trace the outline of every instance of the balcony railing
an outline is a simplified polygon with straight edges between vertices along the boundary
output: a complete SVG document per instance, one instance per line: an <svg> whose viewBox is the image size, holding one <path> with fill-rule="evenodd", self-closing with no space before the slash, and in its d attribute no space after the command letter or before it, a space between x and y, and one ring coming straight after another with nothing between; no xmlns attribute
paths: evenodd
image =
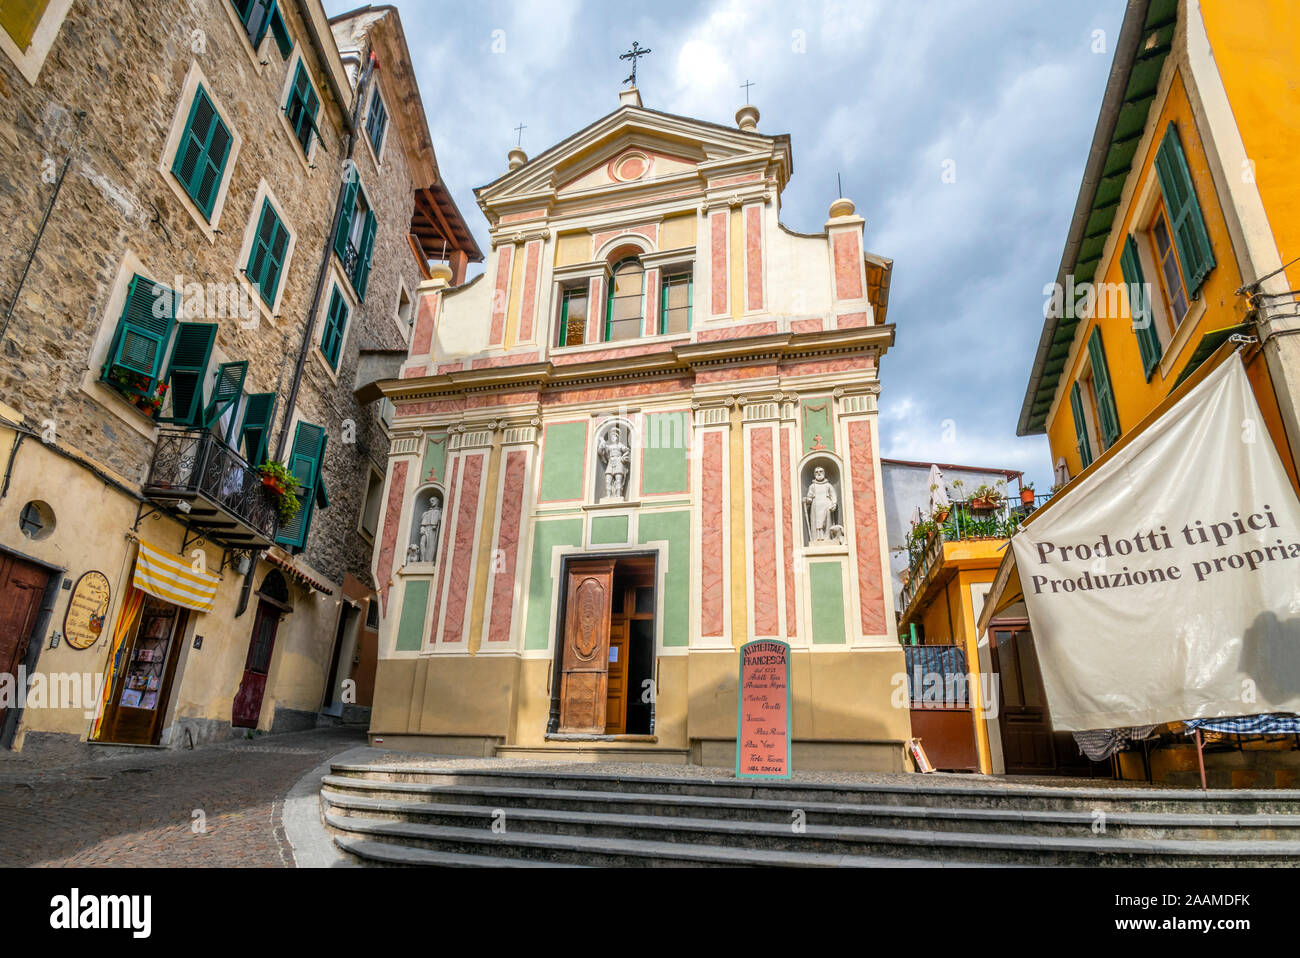
<svg viewBox="0 0 1300 958"><path fill-rule="evenodd" d="M900 609L906 610L942 558L944 542L973 540L1006 540L1013 535L1021 521L1047 501L1051 495L1035 495L1031 504L1017 496L992 501L970 500L955 501L950 504L946 516L935 516L920 522L914 521L907 545L909 561L907 580L900 595Z"/></svg>
<svg viewBox="0 0 1300 958"><path fill-rule="evenodd" d="M187 429L164 429L160 432L154 457L143 491L153 502L214 541L235 549L264 548L274 542L278 519L274 498L263 484L261 474L215 434L205 430Z"/></svg>
<svg viewBox="0 0 1300 958"><path fill-rule="evenodd" d="M360 258L360 252L350 239L345 241L345 250L342 260L343 271L348 277L350 282L356 283Z"/></svg>

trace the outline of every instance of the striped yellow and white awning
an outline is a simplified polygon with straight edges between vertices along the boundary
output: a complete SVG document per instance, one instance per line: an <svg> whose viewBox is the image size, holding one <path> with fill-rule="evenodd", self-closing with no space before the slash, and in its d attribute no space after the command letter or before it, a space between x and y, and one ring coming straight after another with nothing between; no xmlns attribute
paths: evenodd
<svg viewBox="0 0 1300 958"><path fill-rule="evenodd" d="M140 590L175 605L200 612L211 612L220 579L209 573L196 571L190 564L155 547L141 539L132 584Z"/></svg>

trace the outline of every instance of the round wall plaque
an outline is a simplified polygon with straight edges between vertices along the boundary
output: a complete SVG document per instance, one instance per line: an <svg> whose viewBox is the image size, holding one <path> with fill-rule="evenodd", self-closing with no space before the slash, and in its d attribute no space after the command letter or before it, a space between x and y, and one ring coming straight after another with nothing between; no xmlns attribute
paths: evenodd
<svg viewBox="0 0 1300 958"><path fill-rule="evenodd" d="M90 571L82 575L74 587L65 616L63 629L66 643L76 649L87 649L96 643L102 632L109 607L111 590L109 582L105 575L97 571Z"/></svg>

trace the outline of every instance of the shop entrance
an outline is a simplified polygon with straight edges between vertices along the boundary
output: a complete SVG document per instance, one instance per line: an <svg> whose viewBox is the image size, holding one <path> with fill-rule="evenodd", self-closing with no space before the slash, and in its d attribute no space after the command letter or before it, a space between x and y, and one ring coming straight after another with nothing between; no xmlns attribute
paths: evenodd
<svg viewBox="0 0 1300 958"><path fill-rule="evenodd" d="M0 553L0 672L16 677L20 666L25 663L29 646L50 578L50 572L40 567L4 553ZM9 731L7 727L10 709L0 703L0 740L7 740Z"/></svg>
<svg viewBox="0 0 1300 958"><path fill-rule="evenodd" d="M139 621L130 640L123 652L125 664L118 675L106 714L99 739L120 744L157 744L170 695L188 611L145 593Z"/></svg>
<svg viewBox="0 0 1300 958"><path fill-rule="evenodd" d="M560 647L556 660L549 731L564 734L612 735L653 734L654 704L651 693L654 665L655 555L574 558L566 563L562 606L559 625Z"/></svg>

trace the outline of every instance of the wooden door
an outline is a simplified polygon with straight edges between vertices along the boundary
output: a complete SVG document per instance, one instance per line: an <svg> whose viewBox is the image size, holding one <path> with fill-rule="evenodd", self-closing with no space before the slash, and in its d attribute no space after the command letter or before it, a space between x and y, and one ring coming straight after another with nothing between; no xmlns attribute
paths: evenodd
<svg viewBox="0 0 1300 958"><path fill-rule="evenodd" d="M992 628L991 659L994 671L998 675L999 703L999 720L1007 774L1048 774L1057 771L1053 732L1050 725L1042 683L1031 632L1027 625L996 626Z"/></svg>
<svg viewBox="0 0 1300 958"><path fill-rule="evenodd" d="M612 580L614 560L573 562L568 568L558 731L568 733L605 734Z"/></svg>
<svg viewBox="0 0 1300 958"><path fill-rule="evenodd" d="M25 661L30 639L49 579L49 573L40 567L8 555L0 554L0 672L17 677L18 669ZM3 730L8 710L0 703L0 730Z"/></svg>
<svg viewBox="0 0 1300 958"><path fill-rule="evenodd" d="M605 730L607 734L622 734L626 733L628 659L629 649L629 620L623 616L611 621L608 658L608 685L607 689Z"/></svg>
<svg viewBox="0 0 1300 958"><path fill-rule="evenodd" d="M187 611L152 596L146 596L138 624L127 648L121 673L116 680L110 707L107 711L101 735L102 740L124 744L156 744L160 735L180 652L180 644L188 615Z"/></svg>
<svg viewBox="0 0 1300 958"><path fill-rule="evenodd" d="M232 704L232 726L244 728L255 728L260 718L267 676L270 667L281 611L265 601L260 601L254 623L243 675L240 686Z"/></svg>

